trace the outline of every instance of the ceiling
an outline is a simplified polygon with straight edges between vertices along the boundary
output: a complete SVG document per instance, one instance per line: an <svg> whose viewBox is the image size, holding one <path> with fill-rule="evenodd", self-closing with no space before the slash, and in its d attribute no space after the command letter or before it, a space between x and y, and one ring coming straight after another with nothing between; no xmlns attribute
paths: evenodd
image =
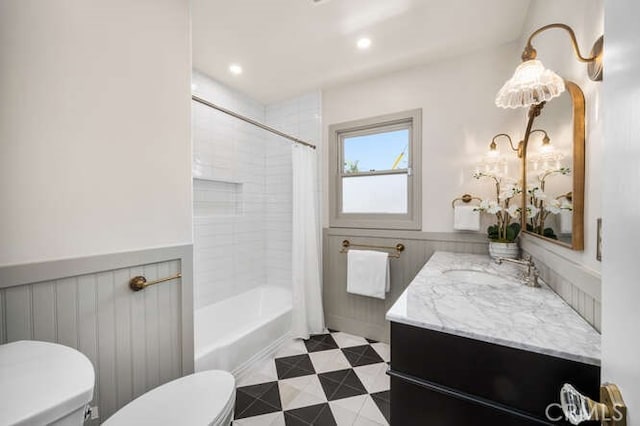
<svg viewBox="0 0 640 426"><path fill-rule="evenodd" d="M530 0L214 0L192 0L193 67L264 103L270 103L316 89L328 87L513 41L521 35ZM357 50L356 41L363 36L371 38L372 44L368 50ZM241 64L244 70L241 75L232 75L228 68L231 63Z"/></svg>

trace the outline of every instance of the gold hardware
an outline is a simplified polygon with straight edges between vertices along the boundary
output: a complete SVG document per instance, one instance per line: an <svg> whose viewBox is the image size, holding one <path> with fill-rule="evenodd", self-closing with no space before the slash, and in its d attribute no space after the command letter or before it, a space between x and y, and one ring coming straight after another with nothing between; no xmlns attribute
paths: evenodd
<svg viewBox="0 0 640 426"><path fill-rule="evenodd" d="M455 203L458 201L462 201L464 203L468 203L474 200L482 201L482 199L478 197L473 196L469 194L465 194L460 197L456 198L452 201L452 207L455 207Z"/></svg>
<svg viewBox="0 0 640 426"><path fill-rule="evenodd" d="M513 142L511 138L508 134L502 133L501 133L494 136L490 144L490 151L495 151L497 150L497 146L496 141L499 137L506 137L512 150L517 152L518 157L521 158L523 154L523 141L519 142L517 148L513 143Z"/></svg>
<svg viewBox="0 0 640 426"><path fill-rule="evenodd" d="M573 424L577 424L587 421L600 421L602 426L627 426L627 408L617 384L605 383L600 386L600 402L597 402L582 394L569 384L564 384L560 392L560 398L563 412L569 421Z"/></svg>
<svg viewBox="0 0 640 426"><path fill-rule="evenodd" d="M156 280L152 281L148 281L144 276L137 276L130 279L129 286L133 291L139 291L144 289L149 286L176 279L180 279L182 276L180 272L175 275L161 279Z"/></svg>
<svg viewBox="0 0 640 426"><path fill-rule="evenodd" d="M602 419L602 426L626 426L627 422L627 408L622 397L622 395L617 385L608 383L604 383L600 389L600 399L605 407L606 407L609 414L607 419Z"/></svg>
<svg viewBox="0 0 640 426"><path fill-rule="evenodd" d="M490 151L496 151L497 147L496 140L500 137L506 137L512 150L517 152L518 158L522 158L524 154L525 145L524 140L519 141L517 147L514 144L510 136L504 133L501 133L494 136L491 143L489 147ZM544 134L543 141L543 145L547 145L550 143L550 139L546 131L542 129L535 129L531 130L529 134L540 132Z"/></svg>
<svg viewBox="0 0 640 426"><path fill-rule="evenodd" d="M527 150L528 142L532 132L533 123L535 118L539 116L546 102L543 102L536 104L530 106L528 112L528 120L523 140L521 144L522 148L520 157L521 159L521 177L522 187L526 189L526 180ZM527 215L522 213L521 218L521 229L526 231L526 225ZM521 211L526 212L526 198L523 193L521 200Z"/></svg>
<svg viewBox="0 0 640 426"><path fill-rule="evenodd" d="M554 23L542 27L534 31L529 37L521 57L523 62L528 60L535 59L537 55L537 51L532 45L532 39L539 34L549 29L556 28L563 29L568 32L576 58L581 62L588 64L588 74L591 80L596 81L601 81L603 74L603 66L602 62L603 54L603 35L597 39L592 48L590 57L584 57L580 52L575 33L572 28L565 24L559 23Z"/></svg>
<svg viewBox="0 0 640 426"><path fill-rule="evenodd" d="M340 251L340 253L348 253L349 248L353 247L366 248L378 249L387 250L394 250L397 252L394 254L389 254L389 257L396 258L400 258L400 253L405 250L405 246L401 243L397 243L395 247L387 246L368 245L358 244L353 244L348 240L343 240L342 245L343 248Z"/></svg>
<svg viewBox="0 0 640 426"><path fill-rule="evenodd" d="M594 44L590 53L595 59L587 64L588 74L592 80L597 81L602 81L603 77L603 55L604 41L603 36L600 36Z"/></svg>

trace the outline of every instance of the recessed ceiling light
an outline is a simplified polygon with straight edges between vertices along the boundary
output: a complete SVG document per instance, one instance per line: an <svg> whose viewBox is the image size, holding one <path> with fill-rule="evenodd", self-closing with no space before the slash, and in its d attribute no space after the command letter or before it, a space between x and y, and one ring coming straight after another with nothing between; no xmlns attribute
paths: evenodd
<svg viewBox="0 0 640 426"><path fill-rule="evenodd" d="M229 66L229 70L232 74L237 75L238 75L242 74L243 70L241 66L237 64L232 64Z"/></svg>
<svg viewBox="0 0 640 426"><path fill-rule="evenodd" d="M361 37L357 42L357 47L362 50L367 49L371 46L371 39L370 39L366 37Z"/></svg>

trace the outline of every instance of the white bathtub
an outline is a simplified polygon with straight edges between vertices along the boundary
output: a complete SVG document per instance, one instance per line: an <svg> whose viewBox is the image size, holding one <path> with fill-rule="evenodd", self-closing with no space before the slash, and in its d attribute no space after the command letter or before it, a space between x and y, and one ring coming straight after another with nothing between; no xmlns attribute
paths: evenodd
<svg viewBox="0 0 640 426"><path fill-rule="evenodd" d="M236 374L244 368L252 359L256 358L287 337L290 330L292 302L290 292L282 287L262 286L214 304L197 309L194 316L195 346L195 371L214 369L225 370Z"/></svg>

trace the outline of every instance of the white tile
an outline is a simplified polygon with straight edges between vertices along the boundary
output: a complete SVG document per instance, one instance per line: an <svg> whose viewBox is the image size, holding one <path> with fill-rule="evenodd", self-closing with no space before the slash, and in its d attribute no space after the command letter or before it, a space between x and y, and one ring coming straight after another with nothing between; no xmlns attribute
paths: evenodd
<svg viewBox="0 0 640 426"><path fill-rule="evenodd" d="M276 358L284 357L296 355L304 354L308 353L306 347L301 339L295 339L288 345L279 350L276 354Z"/></svg>
<svg viewBox="0 0 640 426"><path fill-rule="evenodd" d="M322 373L330 371L343 370L341 369L351 368L351 366L346 358L340 349L334 349L332 350L328 350L309 353L310 358L317 373Z"/></svg>
<svg viewBox="0 0 640 426"><path fill-rule="evenodd" d="M380 342L378 343L371 344L372 348L378 353L385 362L389 362L390 360L390 347L387 343Z"/></svg>
<svg viewBox="0 0 640 426"><path fill-rule="evenodd" d="M377 405L369 395L366 395L366 397L362 407L359 413L359 418L363 418L362 423L358 423L358 420L353 424L364 425L368 424L364 420L369 420L372 424L387 425L387 422Z"/></svg>
<svg viewBox="0 0 640 426"><path fill-rule="evenodd" d="M352 426L388 426L388 423L379 423L362 416L358 416L352 424Z"/></svg>
<svg viewBox="0 0 640 426"><path fill-rule="evenodd" d="M339 406L331 405L330 403L330 408L332 412L334 418L338 426L352 426L358 415L357 413L348 410Z"/></svg>
<svg viewBox="0 0 640 426"><path fill-rule="evenodd" d="M236 383L236 387L246 386L269 382L278 381L277 372L274 360L270 358L262 361L246 372L239 377Z"/></svg>
<svg viewBox="0 0 640 426"><path fill-rule="evenodd" d="M282 412L276 412L242 419L232 421L234 426L285 426L284 416Z"/></svg>
<svg viewBox="0 0 640 426"><path fill-rule="evenodd" d="M368 344L365 338L341 332L333 333L332 332L332 336L338 345L340 348L347 347L359 346Z"/></svg>
<svg viewBox="0 0 640 426"><path fill-rule="evenodd" d="M363 403L367 395L360 395L349 398L339 399L335 401L330 401L329 405L338 426L351 426L358 416Z"/></svg>
<svg viewBox="0 0 640 426"><path fill-rule="evenodd" d="M358 396L341 399L329 402L330 407L338 426L351 426L358 416L358 414L365 400L366 395L360 395Z"/></svg>
<svg viewBox="0 0 640 426"><path fill-rule="evenodd" d="M390 378L386 373L387 367L387 363L378 363L363 366L355 367L354 370L356 374L364 386L368 393L374 393L389 390L390 388Z"/></svg>
<svg viewBox="0 0 640 426"><path fill-rule="evenodd" d="M309 375L288 379L280 380L278 383L282 407L283 410L289 410L319 404L327 401L326 397L323 390L317 375Z"/></svg>

